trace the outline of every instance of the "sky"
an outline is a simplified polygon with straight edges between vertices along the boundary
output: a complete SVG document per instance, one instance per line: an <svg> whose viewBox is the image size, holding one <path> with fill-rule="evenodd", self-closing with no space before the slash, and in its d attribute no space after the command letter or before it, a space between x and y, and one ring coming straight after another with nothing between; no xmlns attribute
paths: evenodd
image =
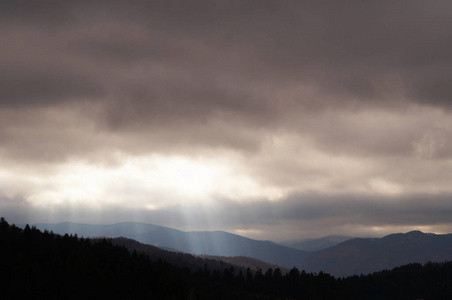
<svg viewBox="0 0 452 300"><path fill-rule="evenodd" d="M452 1L407 1L252 1L116 1L41 1L1 0L0 5L0 213L8 222L25 223L70 221L93 224L109 224L126 221L136 221L187 230L222 230L258 239L277 241L319 237L331 234L354 236L376 236L413 230L440 233L452 233Z"/></svg>

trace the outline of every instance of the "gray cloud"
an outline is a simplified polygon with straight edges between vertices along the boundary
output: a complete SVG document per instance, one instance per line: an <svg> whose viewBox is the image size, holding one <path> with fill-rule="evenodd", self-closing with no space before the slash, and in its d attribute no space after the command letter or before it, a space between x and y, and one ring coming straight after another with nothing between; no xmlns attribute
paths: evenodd
<svg viewBox="0 0 452 300"><path fill-rule="evenodd" d="M216 3L201 1L194 3L133 1L129 3L105 1L54 4L46 1L35 4L5 0L2 11L2 54L6 59L0 69L2 106L17 108L85 101L99 103L97 113L91 118L101 130L123 133L140 132L153 138L153 133L163 135L172 141L191 135L190 144L201 144L258 150L265 135L280 130L296 131L309 125L303 132L332 144L351 145L341 150L363 149L364 154L378 151L407 153L416 138L412 124L393 124L389 133L373 124L347 124L337 120L323 121L323 111L362 110L372 113L373 107L403 111L407 106L395 103L408 101L448 109L451 91L449 86L450 34L449 3L439 1L426 6L420 1L381 2L365 5L358 3L336 4L306 1ZM234 130L238 142L234 142L219 124L226 122L254 130L255 142L247 142L249 135L241 136L241 130ZM211 130L206 134L204 126Z"/></svg>
<svg viewBox="0 0 452 300"><path fill-rule="evenodd" d="M1 97L0 105L9 108L20 108L23 106L29 107L47 105L56 105L62 102L71 101L78 98L96 96L100 94L101 90L95 83L88 80L80 74L72 74L57 70L33 70L32 68L19 70L20 66L7 66L0 69L0 99Z"/></svg>
<svg viewBox="0 0 452 300"><path fill-rule="evenodd" d="M157 63L186 72L185 77L193 77L199 86L200 94L194 94L192 101L212 101L215 108L216 94L206 93L205 89L223 76L254 84L277 86L281 89L293 85L311 86L334 95L341 102L351 98L367 102L381 102L381 89L396 88L413 100L423 103L449 106L447 99L451 92L448 85L450 52L450 4L441 0L426 6L420 1L381 2L365 5L358 3L336 4L307 1L299 2L285 1L281 2L265 1L230 4L200 1L190 4L179 2L170 3L133 1L128 3L109 1L68 3L56 5L48 3L28 5L6 1L3 21L13 31L32 25L46 38L50 49L61 44L62 34L68 35L61 51L78 56L93 68L104 68L104 63L110 64L117 71L127 71L137 63L145 65ZM177 89L166 94L167 100L177 103L190 101L190 95L182 98ZM149 90L140 92L147 98L153 98L152 85ZM399 80L400 86L393 82L385 82L390 76ZM38 26L51 23L52 29ZM145 111L149 112L154 107L151 103ZM231 101L219 101L225 106ZM29 55L35 50L30 46ZM243 109L244 102L236 111Z"/></svg>
<svg viewBox="0 0 452 300"><path fill-rule="evenodd" d="M3 165L10 170L58 169L59 165L75 160L97 165L121 163L114 155L133 156L155 154L200 157L220 156L264 186L277 186L287 194L322 189L318 194L291 196L283 201L242 204L222 200L206 214L196 208L174 207L148 213L156 220L177 222L182 215L193 215L192 222L201 221L211 214L225 228L238 229L231 224L242 224L267 230L275 224L292 232L301 227L311 228L308 234L320 231L314 227L354 231L343 222L362 228L387 224L394 226L447 224L452 145L451 100L452 6L450 1L379 1L374 3L317 1L127 1L7 1L0 2L0 150ZM397 190L397 196L359 196L360 188L371 190L374 179L386 189ZM121 219L114 207L104 212L86 213L98 218L112 214ZM70 217L69 208L60 208L55 215ZM349 196L323 196L332 190ZM131 218L136 212L129 211L123 215ZM0 202L13 203L4 196Z"/></svg>

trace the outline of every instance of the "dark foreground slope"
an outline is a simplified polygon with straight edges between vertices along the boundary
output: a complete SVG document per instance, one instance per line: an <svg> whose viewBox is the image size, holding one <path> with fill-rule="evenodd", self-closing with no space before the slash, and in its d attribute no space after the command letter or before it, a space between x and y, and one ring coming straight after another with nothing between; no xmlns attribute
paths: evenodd
<svg viewBox="0 0 452 300"><path fill-rule="evenodd" d="M192 272L161 261L154 261L142 255L132 254L124 247L115 246L105 240L96 243L70 235L61 236L26 226L24 230L11 226L3 218L0 222L0 267L3 277L0 288L0 299L452 299L452 263L429 263L423 266L419 264L412 264L389 271L384 271L365 276L356 276L343 279L337 279L325 273L313 274L301 272L294 268L284 276L279 270L268 269L265 273L260 272L235 275L232 269L216 270L205 269Z"/></svg>

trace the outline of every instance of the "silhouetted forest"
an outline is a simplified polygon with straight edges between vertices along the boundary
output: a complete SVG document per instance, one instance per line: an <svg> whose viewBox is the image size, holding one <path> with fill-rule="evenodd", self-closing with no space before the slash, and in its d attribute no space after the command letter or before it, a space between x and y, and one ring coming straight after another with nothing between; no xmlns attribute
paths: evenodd
<svg viewBox="0 0 452 300"><path fill-rule="evenodd" d="M150 245L141 243L135 240L122 237L117 238L105 238L114 245L125 246L131 253L134 250L147 256L153 260L161 259L175 266L186 268L193 272L201 268L207 267L209 270L230 268L232 266L235 270L235 275L239 275L240 271L244 274L249 266L252 272L256 271L258 267L265 270L269 268L277 269L279 266L256 259L248 257L240 257L236 256L232 257L201 255L196 255L180 252L166 250ZM281 268L282 273L287 273L289 270ZM90 238L91 241L99 241L99 238Z"/></svg>
<svg viewBox="0 0 452 300"><path fill-rule="evenodd" d="M92 241L72 235L61 236L47 231L42 232L27 225L23 230L13 225L9 225L3 217L0 222L0 269L3 275L0 291L0 299L452 299L452 262L419 264L412 264L371 274L337 279L323 272L316 274L300 271L295 268L284 274L278 269L258 270L249 270L237 272L232 267L221 270L210 270L206 267L191 272L188 268L177 267L161 260L153 260L142 254L128 251L125 247L115 246L106 240Z"/></svg>

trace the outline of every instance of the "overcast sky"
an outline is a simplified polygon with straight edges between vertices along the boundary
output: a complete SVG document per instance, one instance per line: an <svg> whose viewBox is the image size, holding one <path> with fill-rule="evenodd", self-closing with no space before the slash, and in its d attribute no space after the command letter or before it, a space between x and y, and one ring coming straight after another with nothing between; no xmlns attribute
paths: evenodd
<svg viewBox="0 0 452 300"><path fill-rule="evenodd" d="M440 233L452 232L452 2L448 0L422 1L182 1L39 1L1 0L0 5L0 213L8 222L23 223L72 221L96 224L137 221L187 230L223 230L258 239L284 240L338 234L354 236L377 236L416 229Z"/></svg>

